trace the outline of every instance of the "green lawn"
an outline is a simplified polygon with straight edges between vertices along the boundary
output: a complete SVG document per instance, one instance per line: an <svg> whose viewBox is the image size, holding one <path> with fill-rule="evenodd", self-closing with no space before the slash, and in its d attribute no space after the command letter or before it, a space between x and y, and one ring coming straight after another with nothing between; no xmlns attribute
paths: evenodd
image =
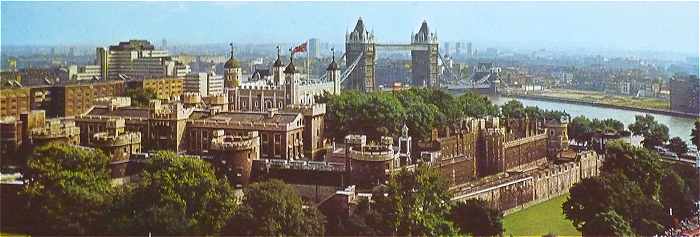
<svg viewBox="0 0 700 237"><path fill-rule="evenodd" d="M551 233L561 236L579 236L582 234L574 228L571 221L567 220L564 215L561 206L568 196L567 194L536 205L504 217L504 220L505 236L540 236Z"/></svg>

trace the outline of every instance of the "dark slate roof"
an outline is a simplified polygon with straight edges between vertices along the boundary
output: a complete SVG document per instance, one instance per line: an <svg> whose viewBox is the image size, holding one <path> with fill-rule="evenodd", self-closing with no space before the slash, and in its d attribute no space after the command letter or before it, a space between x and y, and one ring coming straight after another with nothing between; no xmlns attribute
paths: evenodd
<svg viewBox="0 0 700 237"><path fill-rule="evenodd" d="M253 122L259 123L262 122L266 123L287 124L294 122L299 114L295 113L275 113L274 116L269 116L268 112L222 112L215 115L203 118L207 120L218 121L224 121L248 123Z"/></svg>
<svg viewBox="0 0 700 237"><path fill-rule="evenodd" d="M86 115L101 116L125 117L134 117L147 118L150 116L150 112L149 108L141 107L127 107L110 110L109 108L102 106L95 106L92 110L88 111Z"/></svg>

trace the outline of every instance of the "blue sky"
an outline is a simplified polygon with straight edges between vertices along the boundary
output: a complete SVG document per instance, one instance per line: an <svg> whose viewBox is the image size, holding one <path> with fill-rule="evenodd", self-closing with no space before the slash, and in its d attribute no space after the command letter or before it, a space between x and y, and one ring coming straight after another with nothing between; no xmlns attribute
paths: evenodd
<svg viewBox="0 0 700 237"><path fill-rule="evenodd" d="M15 2L1 1L1 43L5 45L67 45L90 44L105 45L132 38L159 40L164 38L173 43L217 43L233 41L243 43L256 43L301 41L306 38L317 37L324 41L343 42L346 29L351 29L359 16L363 17L367 26L374 30L378 41L407 42L411 32L416 31L422 21L427 19L431 29L436 31L441 41L463 40L483 44L505 44L535 47L574 47L669 51L688 53L698 53L698 2L575 2L569 3L547 2L296 2Z"/></svg>

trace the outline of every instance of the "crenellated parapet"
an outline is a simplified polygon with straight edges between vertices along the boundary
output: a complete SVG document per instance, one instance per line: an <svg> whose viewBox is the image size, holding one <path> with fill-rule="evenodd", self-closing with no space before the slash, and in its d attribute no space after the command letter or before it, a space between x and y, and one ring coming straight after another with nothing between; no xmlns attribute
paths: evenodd
<svg viewBox="0 0 700 237"><path fill-rule="evenodd" d="M259 146L259 136L257 131L251 131L253 132L248 132L248 134L244 136L223 135L219 135L212 138L210 149L214 150L227 151L240 151L254 149ZM222 129L214 132L223 133Z"/></svg>

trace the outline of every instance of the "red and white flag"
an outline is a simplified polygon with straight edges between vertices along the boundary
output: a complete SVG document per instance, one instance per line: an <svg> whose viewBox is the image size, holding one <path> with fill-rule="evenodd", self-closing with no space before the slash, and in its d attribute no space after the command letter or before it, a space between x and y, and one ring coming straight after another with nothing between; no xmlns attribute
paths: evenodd
<svg viewBox="0 0 700 237"><path fill-rule="evenodd" d="M304 43L295 47L292 51L293 53L302 52L306 52L307 50L307 43L309 42L304 42Z"/></svg>

